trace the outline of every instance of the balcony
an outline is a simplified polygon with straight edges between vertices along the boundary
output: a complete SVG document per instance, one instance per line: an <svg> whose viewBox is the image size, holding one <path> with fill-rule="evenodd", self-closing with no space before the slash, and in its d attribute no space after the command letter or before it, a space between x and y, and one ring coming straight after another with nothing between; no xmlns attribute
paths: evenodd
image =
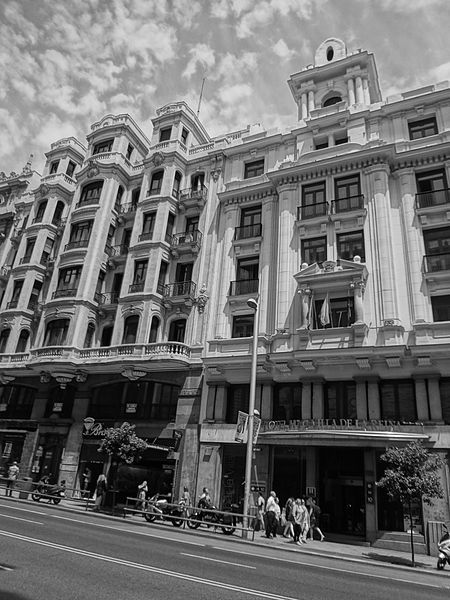
<svg viewBox="0 0 450 600"><path fill-rule="evenodd" d="M416 194L415 199L417 209L421 209L450 204L450 189L446 188L447 189L443 189L426 192L420 192Z"/></svg>
<svg viewBox="0 0 450 600"><path fill-rule="evenodd" d="M64 251L66 251L83 248L87 248L89 244L89 239L85 239L83 240L71 241L65 245Z"/></svg>
<svg viewBox="0 0 450 600"><path fill-rule="evenodd" d="M356 195L345 198L333 199L331 206L331 210L333 214L338 214L346 212L355 211L359 211L364 209L364 195Z"/></svg>
<svg viewBox="0 0 450 600"><path fill-rule="evenodd" d="M235 296L246 295L258 293L259 279L248 279L246 280L241 280L231 281L230 283L229 296Z"/></svg>
<svg viewBox="0 0 450 600"><path fill-rule="evenodd" d="M8 310L17 308L18 304L18 300L11 300L11 301L7 303L6 308Z"/></svg>
<svg viewBox="0 0 450 600"><path fill-rule="evenodd" d="M40 217L35 217L32 221L33 226L35 224L42 223L43 219L43 218L41 215Z"/></svg>
<svg viewBox="0 0 450 600"><path fill-rule="evenodd" d="M179 233L172 236L169 241L171 245L171 252L176 258L181 254L190 252L197 255L201 247L202 238L202 234L198 229L193 231Z"/></svg>
<svg viewBox="0 0 450 600"><path fill-rule="evenodd" d="M118 257L124 257L128 254L129 250L129 246L124 244L120 244L122 245L117 245L112 247L113 252L111 256Z"/></svg>
<svg viewBox="0 0 450 600"><path fill-rule="evenodd" d="M87 199L81 200L77 203L75 208L79 208L87 206L96 205L98 205L100 200L100 196L96 197L88 198Z"/></svg>
<svg viewBox="0 0 450 600"><path fill-rule="evenodd" d="M153 238L153 231L149 231L151 232L146 232L139 235L138 240L138 242L149 241L151 241Z"/></svg>
<svg viewBox="0 0 450 600"><path fill-rule="evenodd" d="M31 262L31 253L30 255L24 256L24 257L20 259L19 264L26 264Z"/></svg>
<svg viewBox="0 0 450 600"><path fill-rule="evenodd" d="M262 236L262 224L260 223L250 225L238 227L235 228L235 233L234 240L236 241L241 240L258 237Z"/></svg>
<svg viewBox="0 0 450 600"><path fill-rule="evenodd" d="M66 289L57 289L52 295L52 299L62 298L67 297L73 297L77 295L77 288L68 288Z"/></svg>
<svg viewBox="0 0 450 600"><path fill-rule="evenodd" d="M131 214L131 213L135 213L137 209L137 203L131 202L120 205L118 212L122 215Z"/></svg>
<svg viewBox="0 0 450 600"><path fill-rule="evenodd" d="M431 273L435 273L443 271L450 271L450 252L445 253L429 254L424 256L423 261L422 269L425 274Z"/></svg>
<svg viewBox="0 0 450 600"><path fill-rule="evenodd" d="M99 294L98 303L104 305L102 306L109 305L116 305L118 302L120 296L120 292L104 292L106 293Z"/></svg>
<svg viewBox="0 0 450 600"><path fill-rule="evenodd" d="M195 208L202 209L205 204L207 199L208 189L206 186L202 186L198 188L188 188L180 191L179 196L179 206L181 211L187 210L191 208Z"/></svg>
<svg viewBox="0 0 450 600"><path fill-rule="evenodd" d="M325 202L320 203L298 207L297 212L297 221L311 219L319 217L325 217L328 213L328 204L329 203Z"/></svg>
<svg viewBox="0 0 450 600"><path fill-rule="evenodd" d="M134 283L130 285L128 290L130 294L131 293L140 293L144 291L144 282L139 282L141 283Z"/></svg>
<svg viewBox="0 0 450 600"><path fill-rule="evenodd" d="M194 297L196 289L196 283L189 281L184 282L177 282L164 285L164 296L168 298L177 297L184 297L188 296L190 297Z"/></svg>

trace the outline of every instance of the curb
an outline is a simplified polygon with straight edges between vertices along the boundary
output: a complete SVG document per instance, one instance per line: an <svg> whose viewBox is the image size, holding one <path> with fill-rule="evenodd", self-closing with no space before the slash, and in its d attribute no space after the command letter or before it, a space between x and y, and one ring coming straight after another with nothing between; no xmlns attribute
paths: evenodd
<svg viewBox="0 0 450 600"><path fill-rule="evenodd" d="M255 545L261 548L275 549L290 553L294 553L298 556L304 555L313 556L334 560L339 560L359 564L363 564L385 568L393 568L399 570L411 572L422 572L428 574L432 573L438 576L448 576L448 571L439 571L432 566L413 567L393 562L384 562L337 552L333 548L333 554L317 550L302 547L302 550L286 545L269 545L260 542L255 537L253 541L233 536L226 536L227 541L243 544ZM125 517L103 513L99 513L79 508L79 509L64 505L43 504L59 511L63 511L71 514L86 515L117 523L118 520L131 523L140 527L144 526L148 528L148 524L143 522L130 521ZM190 536L200 537L208 539L215 539L210 532L197 530L193 531L183 527L182 531ZM0 496L0 500L4 499L19 504L26 504L30 506L40 505L30 500ZM156 527L161 531L167 531L166 525L153 522L152 527Z"/></svg>

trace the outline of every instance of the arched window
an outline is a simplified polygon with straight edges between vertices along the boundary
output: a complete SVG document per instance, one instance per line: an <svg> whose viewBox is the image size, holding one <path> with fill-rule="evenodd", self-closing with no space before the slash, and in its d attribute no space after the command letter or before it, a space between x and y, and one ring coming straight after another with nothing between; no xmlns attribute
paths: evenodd
<svg viewBox="0 0 450 600"><path fill-rule="evenodd" d="M103 180L99 181L95 181L84 186L82 190L80 199L80 203L87 203L91 204L99 201L103 185Z"/></svg>
<svg viewBox="0 0 450 600"><path fill-rule="evenodd" d="M21 353L26 351L27 346L30 334L29 330L23 329L22 330L19 337L16 349L16 353Z"/></svg>
<svg viewBox="0 0 450 600"><path fill-rule="evenodd" d="M184 343L186 323L186 319L179 319L171 322L169 332L168 341L173 341L181 343Z"/></svg>
<svg viewBox="0 0 450 600"><path fill-rule="evenodd" d="M93 323L89 323L87 327L87 329L84 344L84 348L90 348L92 347L95 333L95 326Z"/></svg>
<svg viewBox="0 0 450 600"><path fill-rule="evenodd" d="M34 217L33 223L37 223L42 222L47 205L47 199L45 199L40 202L37 209L35 219Z"/></svg>
<svg viewBox="0 0 450 600"><path fill-rule="evenodd" d="M342 101L342 97L338 95L333 95L335 96L328 97L323 103L323 107L325 107L333 105L338 103Z"/></svg>
<svg viewBox="0 0 450 600"><path fill-rule="evenodd" d="M151 182L148 195L157 195L161 193L162 184L163 180L164 172L163 170L155 171L152 175Z"/></svg>
<svg viewBox="0 0 450 600"><path fill-rule="evenodd" d="M108 325L103 328L102 332L101 341L100 345L103 347L106 347L111 345L112 336L113 332L113 327L112 325Z"/></svg>
<svg viewBox="0 0 450 600"><path fill-rule="evenodd" d="M70 322L69 319L56 319L51 321L47 324L44 341L44 346L60 346L65 345L66 340Z"/></svg>
<svg viewBox="0 0 450 600"><path fill-rule="evenodd" d="M0 354L6 353L5 352L8 340L10 335L11 330L12 329L8 328L7 329L3 329L0 334Z"/></svg>
<svg viewBox="0 0 450 600"><path fill-rule="evenodd" d="M60 223L64 209L64 202L60 201L58 201L53 215L52 222L53 225L57 225Z"/></svg>
<svg viewBox="0 0 450 600"><path fill-rule="evenodd" d="M160 323L159 317L153 316L151 323L151 326L149 339L149 343L155 343L157 340Z"/></svg>
<svg viewBox="0 0 450 600"><path fill-rule="evenodd" d="M139 315L131 315L125 320L123 337L122 344L131 344L136 343L138 327L139 323Z"/></svg>
<svg viewBox="0 0 450 600"><path fill-rule="evenodd" d="M193 191L200 191L204 186L205 174L204 172L200 172L191 176L191 187Z"/></svg>
<svg viewBox="0 0 450 600"><path fill-rule="evenodd" d="M174 180L172 194L175 198L179 198L179 195L181 186L182 176L180 172L176 171L174 176Z"/></svg>

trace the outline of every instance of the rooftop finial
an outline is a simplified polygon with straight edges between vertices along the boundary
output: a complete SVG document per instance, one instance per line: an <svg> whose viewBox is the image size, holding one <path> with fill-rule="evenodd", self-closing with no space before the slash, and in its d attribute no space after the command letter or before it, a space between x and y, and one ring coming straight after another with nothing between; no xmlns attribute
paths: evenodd
<svg viewBox="0 0 450 600"><path fill-rule="evenodd" d="M33 154L31 154L30 153L29 158L26 164L23 168L22 170L22 174L27 174L32 172L32 171L31 167L33 158Z"/></svg>

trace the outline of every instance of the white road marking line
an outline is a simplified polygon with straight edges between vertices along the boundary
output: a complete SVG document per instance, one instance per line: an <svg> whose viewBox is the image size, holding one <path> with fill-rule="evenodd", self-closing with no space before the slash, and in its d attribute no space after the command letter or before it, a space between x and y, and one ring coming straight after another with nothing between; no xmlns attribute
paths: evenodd
<svg viewBox="0 0 450 600"><path fill-rule="evenodd" d="M29 512L35 514L46 516L48 516L48 513L47 513L40 511L18 507L8 504L4 504L0 503L0 507L15 510L26 512Z"/></svg>
<svg viewBox="0 0 450 600"><path fill-rule="evenodd" d="M313 563L297 561L289 559L264 555L258 555L258 558L263 558L268 559L271 561L276 561L290 563L301 566L313 567L313 568L354 575L363 576L369 578L381 579L391 581L405 583L412 585L416 585L441 589L449 589L450 586L446 585L437 585L429 583L407 580L408 579L397 578L393 576L388 576L366 573L362 571L349 570L326 566ZM213 547L213 549L220 550L233 553L249 555L250 553L236 550L217 547ZM374 564L373 566L381 567L385 565Z"/></svg>
<svg viewBox="0 0 450 600"><path fill-rule="evenodd" d="M224 564L231 565L254 570L256 569L256 567L247 565L245 565L233 562L225 561L208 557L204 557L204 556L185 553L179 553L182 555L186 556L200 559L210 561L216 562Z"/></svg>
<svg viewBox="0 0 450 600"><path fill-rule="evenodd" d="M81 549L45 541L0 530L0 535L22 541L82 556L133 568L171 577L182 580L213 587L229 590L263 599L272 600L298 600L297 598L289 597L235 585L211 580L195 576L185 573L178 572L133 562L126 560L99 554Z"/></svg>
<svg viewBox="0 0 450 600"><path fill-rule="evenodd" d="M36 521L23 518L17 517L11 515L7 515L2 513L0 513L0 517L3 517L16 520L22 521L35 524L43 525L43 523L41 522Z"/></svg>
<svg viewBox="0 0 450 600"><path fill-rule="evenodd" d="M9 571L13 571L13 569L12 568L1 565L0 566L0 570Z"/></svg>

